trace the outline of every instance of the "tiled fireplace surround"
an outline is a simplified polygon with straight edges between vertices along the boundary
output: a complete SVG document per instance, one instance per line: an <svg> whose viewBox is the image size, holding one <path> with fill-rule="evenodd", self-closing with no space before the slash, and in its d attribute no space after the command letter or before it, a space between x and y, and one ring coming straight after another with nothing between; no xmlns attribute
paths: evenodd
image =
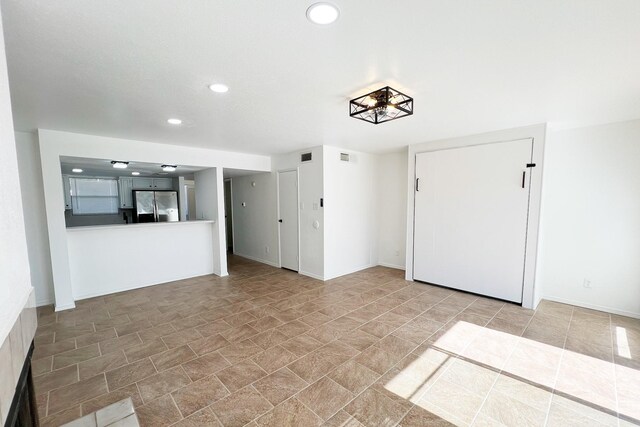
<svg viewBox="0 0 640 427"><path fill-rule="evenodd" d="M123 399L131 398L141 425L281 426L286 425L370 426L475 425L584 425L627 426L640 420L640 320L544 301L535 312L503 302L433 286L403 281L401 271L378 267L325 282L231 256L229 277L206 276L80 301L76 309L54 313L51 307L39 307L33 367L41 423L45 426L59 425Z"/></svg>
<svg viewBox="0 0 640 427"><path fill-rule="evenodd" d="M12 327L9 334L0 347L0 411L1 425L5 425L14 396L16 387L21 374L26 357L29 351L36 331L37 323L37 317L35 305L35 295L32 288L25 304Z"/></svg>

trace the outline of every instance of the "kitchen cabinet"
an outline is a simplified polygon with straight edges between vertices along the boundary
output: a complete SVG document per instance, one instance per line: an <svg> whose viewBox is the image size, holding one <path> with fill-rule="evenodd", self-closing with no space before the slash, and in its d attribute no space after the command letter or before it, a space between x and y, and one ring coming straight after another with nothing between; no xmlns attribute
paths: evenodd
<svg viewBox="0 0 640 427"><path fill-rule="evenodd" d="M71 189L69 175L62 175L63 187L65 210L72 210Z"/></svg>
<svg viewBox="0 0 640 427"><path fill-rule="evenodd" d="M119 191L120 207L122 209L129 209L133 208L133 199L132 195L133 185L133 178L129 177L120 177L118 180Z"/></svg>
<svg viewBox="0 0 640 427"><path fill-rule="evenodd" d="M132 178L133 182L133 189L140 190L146 189L161 190L173 190L173 183L171 178Z"/></svg>
<svg viewBox="0 0 640 427"><path fill-rule="evenodd" d="M170 178L154 178L153 181L154 186L154 190L173 190L173 180Z"/></svg>

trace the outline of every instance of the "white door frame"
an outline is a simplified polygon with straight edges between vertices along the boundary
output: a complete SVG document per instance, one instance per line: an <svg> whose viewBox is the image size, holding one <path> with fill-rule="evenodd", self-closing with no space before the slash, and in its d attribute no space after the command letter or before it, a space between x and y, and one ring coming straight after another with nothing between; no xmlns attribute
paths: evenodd
<svg viewBox="0 0 640 427"><path fill-rule="evenodd" d="M297 209L297 229L298 251L297 257L298 265L298 273L300 270L301 249L300 240L300 198L299 167L295 167L295 168L279 169L276 174L276 179L277 183L276 187L277 191L277 220L280 220L280 172L289 172L296 171ZM282 248L281 241L280 224L278 221L278 267L282 268L281 256Z"/></svg>
<svg viewBox="0 0 640 427"><path fill-rule="evenodd" d="M523 298L522 306L526 308L535 308L541 296L535 284L537 262L542 183L544 152L546 129L546 124L532 126L438 141L410 146L408 151L407 198L407 222L405 279L413 281L414 237L415 211L415 170L416 154L424 152L437 151L444 149L457 148L501 142L506 142L530 138L533 139L533 147L532 160L537 166L530 169L530 188L529 211L527 229L526 252L524 275Z"/></svg>

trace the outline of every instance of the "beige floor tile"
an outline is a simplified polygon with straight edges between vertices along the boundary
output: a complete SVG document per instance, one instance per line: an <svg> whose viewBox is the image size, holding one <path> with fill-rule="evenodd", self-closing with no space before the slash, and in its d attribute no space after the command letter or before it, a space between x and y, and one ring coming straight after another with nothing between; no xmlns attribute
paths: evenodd
<svg viewBox="0 0 640 427"><path fill-rule="evenodd" d="M213 352L187 362L182 365L183 368L191 380L195 381L208 376L232 365L229 362L217 352Z"/></svg>
<svg viewBox="0 0 640 427"><path fill-rule="evenodd" d="M77 366L69 366L34 378L34 386L37 393L46 393L54 389L77 382L79 382Z"/></svg>
<svg viewBox="0 0 640 427"><path fill-rule="evenodd" d="M183 364L197 357L190 347L185 345L180 347L174 348L161 353L156 354L150 357L151 360L158 371L162 371L178 365Z"/></svg>
<svg viewBox="0 0 640 427"><path fill-rule="evenodd" d="M379 374L352 360L350 360L329 373L328 377L332 379L345 388L355 394L358 394L372 384L379 378Z"/></svg>
<svg viewBox="0 0 640 427"><path fill-rule="evenodd" d="M87 360L100 356L100 352L98 344L93 344L91 345L62 353L53 356L53 369L55 370Z"/></svg>
<svg viewBox="0 0 640 427"><path fill-rule="evenodd" d="M536 384L547 387L553 387L555 384L562 354L562 350L556 347L526 339L519 342L504 367L504 370L510 374Z"/></svg>
<svg viewBox="0 0 640 427"><path fill-rule="evenodd" d="M253 384L254 388L273 405L277 405L307 387L308 383L300 378L287 368L283 368L261 379Z"/></svg>
<svg viewBox="0 0 640 427"><path fill-rule="evenodd" d="M498 391L492 390L487 397L480 413L508 426L537 426L544 425L547 411L537 409Z"/></svg>
<svg viewBox="0 0 640 427"><path fill-rule="evenodd" d="M218 334L213 335L209 336L193 341L188 344L191 349L199 356L201 356L207 353L215 351L228 345L231 343L225 339L222 335Z"/></svg>
<svg viewBox="0 0 640 427"><path fill-rule="evenodd" d="M576 412L562 405L552 402L550 408L546 425L549 427L575 427L588 426L601 427L605 426L612 427L617 425L617 420L614 416L611 420L616 422L612 424L604 424L599 421L578 412Z"/></svg>
<svg viewBox="0 0 640 427"><path fill-rule="evenodd" d="M203 337L195 328L188 329L179 331L160 337L169 349L174 348L190 344L199 340Z"/></svg>
<svg viewBox="0 0 640 427"><path fill-rule="evenodd" d="M464 388L443 379L439 378L435 382L425 393L420 399L417 405L429 410L428 406L422 404L427 403L434 405L455 416L464 422L470 424L482 406L485 396L480 396Z"/></svg>
<svg viewBox="0 0 640 427"><path fill-rule="evenodd" d="M137 385L144 403L147 403L157 398L180 388L190 383L191 381L180 366L172 369L164 371L146 378L137 382Z"/></svg>
<svg viewBox="0 0 640 427"><path fill-rule="evenodd" d="M136 409L136 414L139 419L140 425L144 427L161 427L173 424L182 419L182 417L179 411L170 395L166 395Z"/></svg>
<svg viewBox="0 0 640 427"><path fill-rule="evenodd" d="M218 377L222 382L232 393L266 376L266 372L252 361L248 360L249 361L243 361L236 364L217 373Z"/></svg>
<svg viewBox="0 0 640 427"><path fill-rule="evenodd" d="M215 375L211 375L183 387L173 392L172 396L182 415L186 417L196 412L229 395L228 390Z"/></svg>
<svg viewBox="0 0 640 427"><path fill-rule="evenodd" d="M205 408L176 423L173 427L222 427L214 413L209 408Z"/></svg>
<svg viewBox="0 0 640 427"><path fill-rule="evenodd" d="M104 375L97 375L97 376L68 385L51 391L49 395L48 413L53 414L69 408L77 406L81 403L106 393L108 392L107 385Z"/></svg>
<svg viewBox="0 0 640 427"><path fill-rule="evenodd" d="M129 398L133 401L134 407L138 407L143 405L143 403L136 384L132 384L119 389L102 395L96 398L83 402L81 405L83 415L89 414L116 402Z"/></svg>
<svg viewBox="0 0 640 427"><path fill-rule="evenodd" d="M246 401L262 402L263 408L243 418L243 409L234 407L225 414L231 424L247 419L250 427L262 425L318 425L322 420L313 410L320 411L328 426L396 425L526 425L554 404L550 424L584 423L617 425L616 408L629 420L636 415L640 365L640 320L545 301L534 311L486 298L434 286L406 282L399 271L378 267L323 282L230 255L230 277L204 276L77 302L76 309L55 313L52 307L39 308L33 365L42 425L57 425L128 397L141 409L141 425L216 425L222 421L207 405L225 401L229 408L237 403L224 393L243 391ZM110 387L99 396L81 395L73 385L102 376ZM332 403L341 393L312 393L327 384L357 397L342 410ZM473 419L474 396L484 398L493 383L492 397ZM48 404L60 413L46 418ZM504 376L494 372L503 366ZM147 405L142 405L141 388Z"/></svg>
<svg viewBox="0 0 640 427"><path fill-rule="evenodd" d="M132 363L133 362L153 355L159 353L166 351L168 348L161 339L154 339L152 340L146 341L139 345L125 349L124 351L128 362Z"/></svg>
<svg viewBox="0 0 640 427"><path fill-rule="evenodd" d="M407 411L404 407L396 403L387 397L380 393L371 389L367 389L344 408L344 410L366 426L394 426L406 415Z"/></svg>
<svg viewBox="0 0 640 427"><path fill-rule="evenodd" d="M297 394L296 398L312 410L325 421L330 418L335 414L355 396L352 393L328 377L324 377Z"/></svg>
<svg viewBox="0 0 640 427"><path fill-rule="evenodd" d="M300 426L310 427L322 425L322 421L319 417L300 402L294 398L283 403L256 420L256 425L262 427ZM343 427L347 427L346 423Z"/></svg>
<svg viewBox="0 0 640 427"><path fill-rule="evenodd" d="M143 379L155 374L157 372L151 360L147 358L134 363L123 366L106 372L106 379L109 386L109 390L115 390Z"/></svg>
<svg viewBox="0 0 640 427"><path fill-rule="evenodd" d="M555 388L561 392L593 404L616 411L616 386L615 369L614 365L608 362L571 352L565 351L561 363Z"/></svg>
<svg viewBox="0 0 640 427"><path fill-rule="evenodd" d="M426 426L435 427L452 427L454 424L418 406L414 406L400 422L397 427L422 427Z"/></svg>
<svg viewBox="0 0 640 427"><path fill-rule="evenodd" d="M210 407L225 427L243 426L272 409L273 406L252 387L245 387L214 403Z"/></svg>
<svg viewBox="0 0 640 427"><path fill-rule="evenodd" d="M495 371L472 362L459 359L454 361L442 375L441 378L459 386L463 387L476 394L482 396L487 395L494 384L499 374Z"/></svg>
<svg viewBox="0 0 640 427"><path fill-rule="evenodd" d="M509 376L500 374L497 378L493 387L493 391L499 392L521 402L538 410L547 413L552 395L551 389L543 387L537 384L533 384L520 379L513 378Z"/></svg>

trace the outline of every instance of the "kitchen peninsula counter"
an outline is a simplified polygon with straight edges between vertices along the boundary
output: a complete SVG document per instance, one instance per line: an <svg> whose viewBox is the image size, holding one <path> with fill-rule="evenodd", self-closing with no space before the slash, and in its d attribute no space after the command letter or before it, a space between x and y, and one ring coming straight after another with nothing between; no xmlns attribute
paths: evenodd
<svg viewBox="0 0 640 427"><path fill-rule="evenodd" d="M214 247L215 220L197 220L193 221L150 223L143 223L73 227L67 228L67 240L73 296L75 300L110 294L117 292L204 275L214 274Z"/></svg>

